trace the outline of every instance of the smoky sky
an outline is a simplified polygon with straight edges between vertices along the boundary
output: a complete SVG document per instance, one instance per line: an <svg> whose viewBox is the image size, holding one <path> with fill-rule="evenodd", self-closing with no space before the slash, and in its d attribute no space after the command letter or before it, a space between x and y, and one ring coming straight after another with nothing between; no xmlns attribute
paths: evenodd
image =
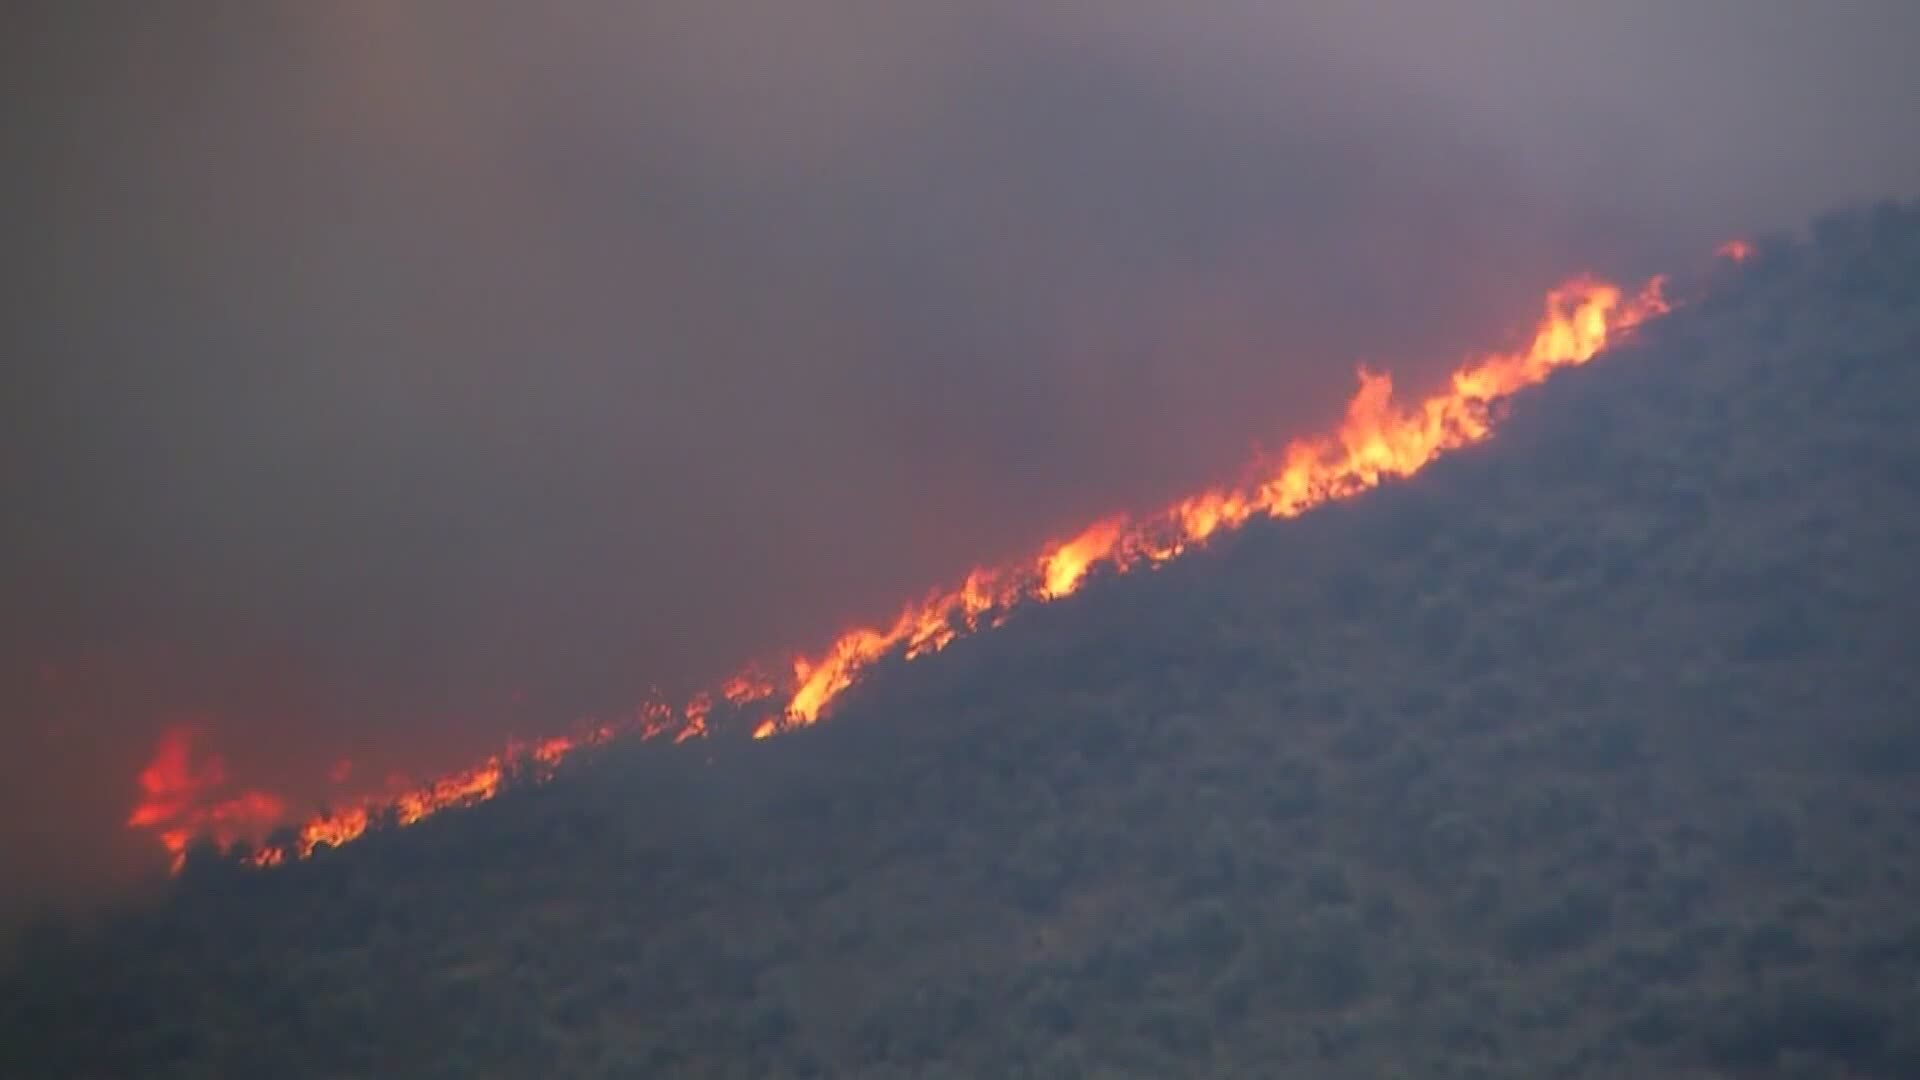
<svg viewBox="0 0 1920 1080"><path fill-rule="evenodd" d="M5 865L16 882L70 882L129 865L148 842L121 830L137 768L162 725L197 716L235 775L305 800L325 796L328 764L347 756L368 774L450 768L499 741L707 682L745 658L810 646L976 564L1013 557L1092 518L1228 478L1253 447L1326 425L1366 360L1418 389L1473 349L1513 342L1549 284L1577 270L1639 275L1842 203L1920 192L1919 89L1909 69L1920 13L1909 3L1390 3L888 2L184 3L15 5L4 33L6 282L0 633Z"/></svg>

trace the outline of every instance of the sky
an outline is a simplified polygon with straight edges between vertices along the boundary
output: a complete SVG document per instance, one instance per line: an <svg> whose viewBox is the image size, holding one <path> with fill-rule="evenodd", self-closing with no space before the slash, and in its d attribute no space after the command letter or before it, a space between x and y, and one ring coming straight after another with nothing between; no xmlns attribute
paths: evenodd
<svg viewBox="0 0 1920 1080"><path fill-rule="evenodd" d="M573 3L182 0L175 4L23 3L0 16L6 345L0 361L0 736L0 875L19 898L94 889L156 866L152 840L121 827L159 731L190 720L233 775L306 805L342 791L326 774L349 759L348 785L460 767L500 742L708 683L744 659L811 647L979 564L1020 556L1106 512L1155 507L1336 416L1362 360L1414 387L1529 328L1546 287L1580 269L1634 277L1853 201L1920 195L1920 79L1909 72L1920 9L1901 0L1817 6L1773 0L1276 4L1058 0Z"/></svg>

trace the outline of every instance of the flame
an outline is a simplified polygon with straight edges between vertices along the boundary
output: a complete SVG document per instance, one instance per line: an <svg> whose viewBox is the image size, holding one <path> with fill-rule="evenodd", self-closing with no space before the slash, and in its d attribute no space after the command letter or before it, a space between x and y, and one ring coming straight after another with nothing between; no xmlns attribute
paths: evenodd
<svg viewBox="0 0 1920 1080"><path fill-rule="evenodd" d="M902 608L890 624L846 630L816 656L793 656L784 682L751 665L677 709L655 692L628 719L585 725L576 734L509 746L476 767L314 817L296 828L294 842L257 851L252 863L266 867L352 841L383 820L407 826L442 810L492 799L516 770L542 780L576 749L627 735L680 743L707 735L720 714L731 724L753 722L752 737L759 740L817 723L834 700L876 662L893 654L912 660L940 651L963 635L1001 624L1017 605L1055 601L1079 590L1097 567L1117 574L1159 565L1257 517L1285 518L1415 472L1443 453L1490 437L1501 401L1563 368L1583 364L1637 326L1670 310L1658 276L1632 295L1605 281L1583 275L1551 291L1533 336L1523 349L1480 357L1455 371L1443 389L1414 404L1399 403L1390 374L1359 368L1359 386L1335 431L1293 441L1276 457L1255 462L1251 481L1197 493L1147 516L1111 515L1011 566L975 568L954 589L933 591ZM195 809L198 792L223 782L219 758L210 758L197 773L188 767L187 738L165 742L140 781L148 796L127 822L130 827L153 828L176 858L196 831L235 836L280 818L280 801L258 793ZM1719 254L1738 261L1752 251L1743 241L1732 241Z"/></svg>
<svg viewBox="0 0 1920 1080"><path fill-rule="evenodd" d="M163 730L152 757L137 778L143 796L125 821L129 827L153 830L170 855L175 873L184 865L187 847L196 837L207 836L223 848L239 841L256 839L284 816L285 807L279 798L253 789L230 797L216 797L227 781L224 759L217 755L204 756L196 767L193 748L204 732L198 724L181 724Z"/></svg>
<svg viewBox="0 0 1920 1080"><path fill-rule="evenodd" d="M1744 262L1755 253L1753 244L1741 239L1734 239L1726 242L1716 249L1716 255L1736 263Z"/></svg>
<svg viewBox="0 0 1920 1080"><path fill-rule="evenodd" d="M712 710L712 696L703 692L691 699L684 711L684 722L673 740L676 744L686 741L691 738L707 735L706 721Z"/></svg>
<svg viewBox="0 0 1920 1080"><path fill-rule="evenodd" d="M671 706L656 697L642 704L638 710L636 717L641 737L645 739L652 739L665 734L674 729L676 717Z"/></svg>
<svg viewBox="0 0 1920 1080"><path fill-rule="evenodd" d="M1392 376L1360 368L1358 389L1336 433L1293 441L1264 476L1243 488L1206 491L1140 520L1121 515L1104 518L1069 539L1049 546L1027 568L973 570L959 589L931 595L905 608L887 628L861 627L846 632L817 657L797 657L792 665L796 687L782 719L763 721L753 732L757 739L816 722L829 703L856 680L861 669L900 648L908 660L942 649L962 633L997 623L1016 603L1052 601L1073 594L1097 564L1121 572L1161 563L1259 515L1289 518L1331 499L1348 497L1390 478L1411 475L1440 453L1486 439L1493 430L1495 404L1519 390L1540 382L1558 368L1586 363L1614 337L1669 309L1658 277L1630 298L1615 285L1581 276L1552 291L1534 337L1523 351L1486 356L1455 371L1447 389L1407 408L1395 403Z"/></svg>
<svg viewBox="0 0 1920 1080"><path fill-rule="evenodd" d="M728 702L737 706L767 699L775 694L777 689L772 680L755 669L748 669L726 680L722 685L720 694Z"/></svg>

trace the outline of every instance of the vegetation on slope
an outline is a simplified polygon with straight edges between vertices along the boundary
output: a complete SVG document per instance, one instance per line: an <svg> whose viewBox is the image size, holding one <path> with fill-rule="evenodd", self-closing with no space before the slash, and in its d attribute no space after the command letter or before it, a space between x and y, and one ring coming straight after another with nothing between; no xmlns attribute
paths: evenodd
<svg viewBox="0 0 1920 1080"><path fill-rule="evenodd" d="M917 664L877 673L829 724L766 744L611 747L557 781L264 875L198 859L174 895L83 934L41 929L0 992L0 1074L27 1076L1229 1076L1920 1075L1920 575L1920 209L1888 208L1821 221L1809 241L1774 240L1624 352L1527 395L1499 438L1391 489L1287 523L1258 526L1160 571L1107 582Z"/></svg>

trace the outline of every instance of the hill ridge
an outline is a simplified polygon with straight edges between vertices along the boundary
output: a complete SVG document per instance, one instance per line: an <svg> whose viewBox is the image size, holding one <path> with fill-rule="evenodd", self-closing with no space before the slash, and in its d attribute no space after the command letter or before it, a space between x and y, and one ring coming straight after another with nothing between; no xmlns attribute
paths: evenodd
<svg viewBox="0 0 1920 1080"><path fill-rule="evenodd" d="M1903 1020L1920 1010L1920 924L1908 901L1919 874L1920 658L1920 527L1920 207L1889 206L1823 218L1805 240L1771 239L1610 362L1554 378L1517 401L1498 439L1440 460L1413 479L1287 522L1260 523L1160 570L1084 590L915 665L883 665L844 698L835 721L767 744L607 745L565 778L262 876L194 864L174 895L73 942L39 934L0 995L0 1041L23 1075L1116 1076L1905 1076L1920 1073L1920 1046Z"/></svg>

